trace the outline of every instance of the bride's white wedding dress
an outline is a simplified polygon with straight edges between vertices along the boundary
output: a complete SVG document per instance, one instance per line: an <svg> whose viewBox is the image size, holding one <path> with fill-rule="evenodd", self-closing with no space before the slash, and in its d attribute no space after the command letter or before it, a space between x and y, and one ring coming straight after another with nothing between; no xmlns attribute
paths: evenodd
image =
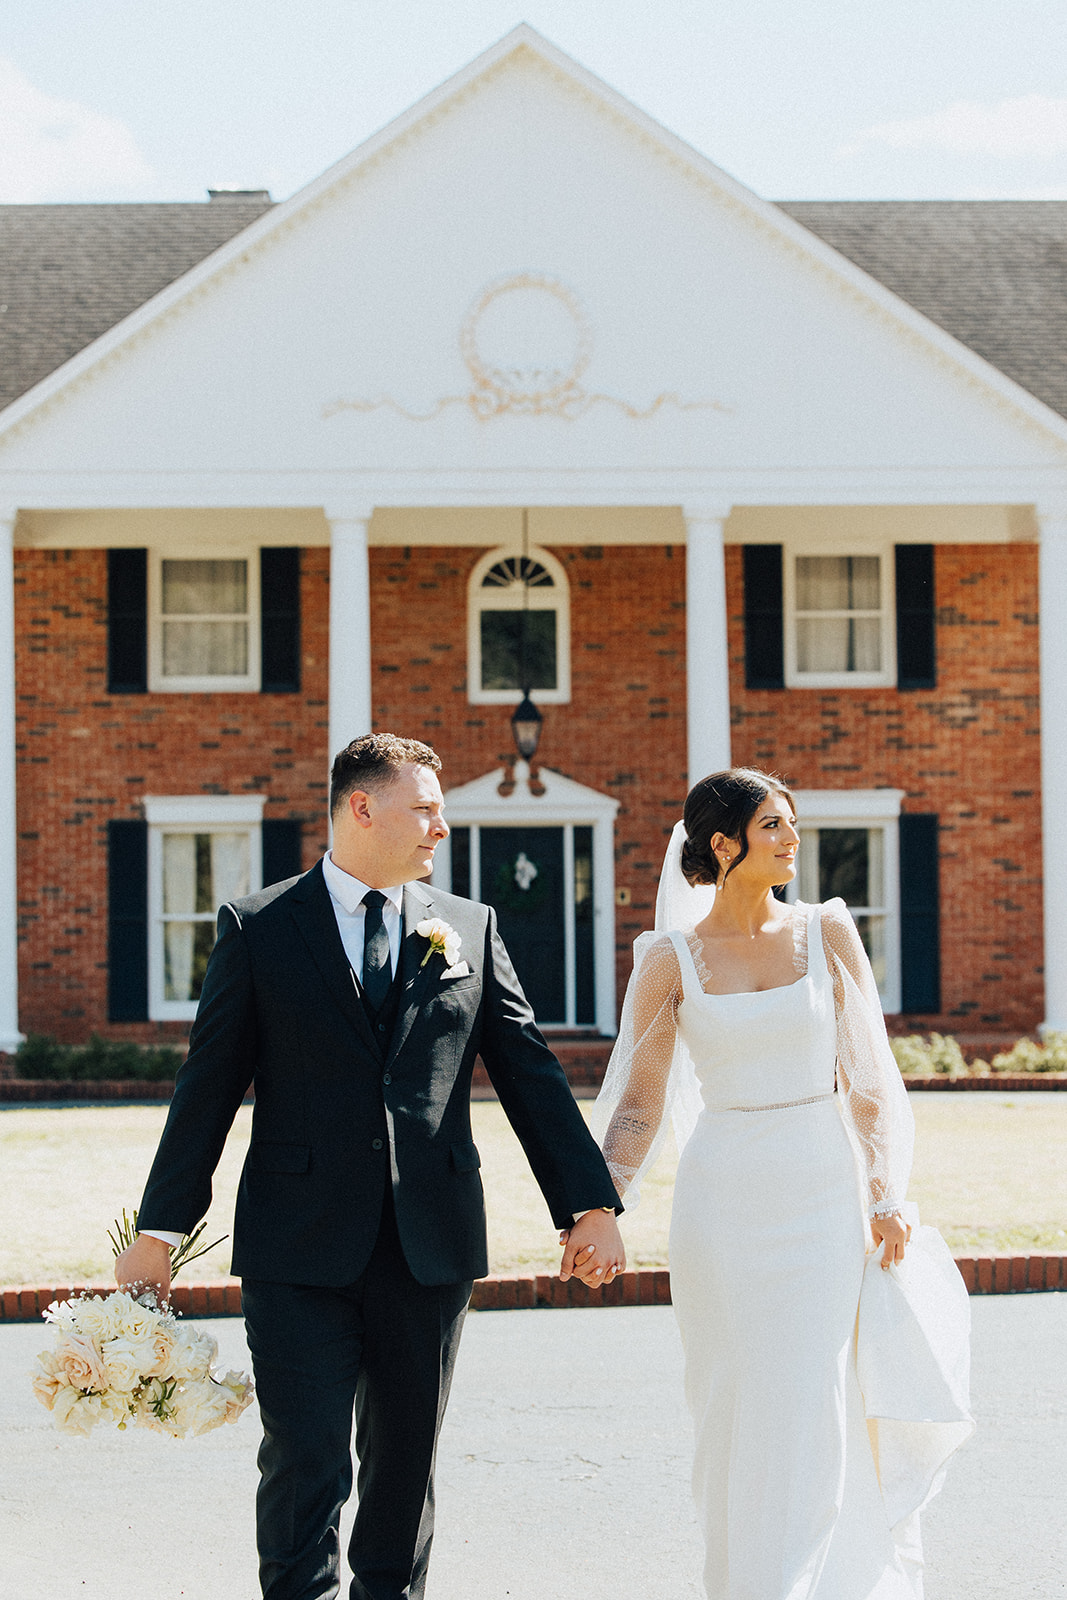
<svg viewBox="0 0 1067 1600"><path fill-rule="evenodd" d="M706 1541L705 1587L710 1600L914 1600L922 1594L918 1509L939 1486L944 1459L972 1428L966 1408L966 1295L939 1236L919 1229L916 1244L926 1270L882 1269L868 1253L867 1205L894 1205L910 1164L910 1110L887 1043L865 954L844 903L793 908L796 982L757 993L710 994L696 935L677 932L640 937L620 1038L600 1106L606 1158L628 1199L651 1158L669 1089L684 1101L687 1073L700 1091L695 1129L683 1131L670 1234L671 1290L685 1353L686 1393L695 1428L694 1491ZM893 1354L882 1395L865 1406L857 1370L857 1320L868 1261L872 1358L879 1338Z"/></svg>

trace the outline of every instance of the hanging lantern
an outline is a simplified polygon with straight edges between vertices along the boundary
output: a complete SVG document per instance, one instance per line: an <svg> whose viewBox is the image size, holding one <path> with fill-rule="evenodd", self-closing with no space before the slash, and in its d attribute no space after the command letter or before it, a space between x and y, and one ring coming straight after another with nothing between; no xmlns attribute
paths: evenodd
<svg viewBox="0 0 1067 1600"><path fill-rule="evenodd" d="M530 762L536 754L542 729L542 714L530 698L529 689L524 689L523 698L517 707L511 719L511 727L516 749L523 760Z"/></svg>

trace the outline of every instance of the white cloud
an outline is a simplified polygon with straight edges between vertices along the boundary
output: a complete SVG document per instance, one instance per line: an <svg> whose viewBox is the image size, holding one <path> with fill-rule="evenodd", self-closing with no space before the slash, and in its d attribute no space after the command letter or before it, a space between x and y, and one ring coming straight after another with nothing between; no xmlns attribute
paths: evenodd
<svg viewBox="0 0 1067 1600"><path fill-rule="evenodd" d="M1048 157L1067 152L1067 99L1035 94L985 104L972 101L955 101L940 111L920 117L880 123L861 131L855 142L841 150L841 155L856 155L872 144L898 149L938 149L963 155L981 155L1001 158Z"/></svg>
<svg viewBox="0 0 1067 1600"><path fill-rule="evenodd" d="M137 147L133 135L123 123L78 102L54 97L35 87L10 60L0 57L0 202L13 203L104 199L142 189L153 181L154 174Z"/></svg>

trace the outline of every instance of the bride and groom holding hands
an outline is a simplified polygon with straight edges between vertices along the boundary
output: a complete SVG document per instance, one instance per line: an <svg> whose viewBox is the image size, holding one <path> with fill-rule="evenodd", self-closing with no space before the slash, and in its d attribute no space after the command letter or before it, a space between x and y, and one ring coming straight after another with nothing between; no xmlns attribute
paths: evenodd
<svg viewBox="0 0 1067 1600"><path fill-rule="evenodd" d="M483 1197L469 1115L471 1070L480 1055L564 1240L561 1274L603 1285L626 1265L616 1218L652 1156L668 1101L685 1140L672 1223L672 1288L685 1348L687 1394L696 1426L695 1489L708 1552L704 1583L714 1600L906 1600L922 1594L914 1508L931 1488L930 1452L915 1470L922 1484L887 1511L856 1385L853 1332L870 1236L886 1264L903 1257L909 1231L899 1212L910 1152L910 1126L860 943L840 902L799 911L775 901L771 888L790 879L797 838L789 791L764 775L731 772L696 785L668 857L661 894L680 884L659 935L642 935L601 1109L604 1154L586 1127L560 1067L538 1031L488 907L427 887L435 847L447 834L436 753L419 742L379 733L357 739L335 758L331 786L332 850L307 874L223 907L190 1044L139 1212L140 1235L115 1265L119 1284L169 1286L169 1248L207 1212L215 1166L244 1093L255 1087L254 1128L237 1198L233 1248L263 1427L256 1514L261 1582L266 1600L317 1600L340 1593L339 1515L352 1489L352 1414L360 1496L348 1554L352 1600L420 1600L434 1531L434 1456L472 1281L488 1272Z"/></svg>

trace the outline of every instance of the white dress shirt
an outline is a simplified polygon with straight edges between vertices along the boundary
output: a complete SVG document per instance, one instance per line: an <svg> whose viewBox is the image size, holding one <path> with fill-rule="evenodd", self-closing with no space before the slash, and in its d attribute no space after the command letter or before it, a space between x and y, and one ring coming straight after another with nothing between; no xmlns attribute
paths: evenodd
<svg viewBox="0 0 1067 1600"><path fill-rule="evenodd" d="M366 909L362 902L370 887L336 865L328 852L322 860L323 874L330 897L342 943L351 968L357 979L362 978ZM392 972L396 972L399 958L402 930L403 885L380 889L386 900L382 908L383 921L389 940Z"/></svg>
<svg viewBox="0 0 1067 1600"><path fill-rule="evenodd" d="M322 869L344 950L354 976L359 982L362 976L366 911L362 899L371 887L341 869L328 853L322 858ZM402 932L403 885L384 888L380 891L385 897L382 913L384 925L389 939L391 967L394 974L398 965ZM141 1229L148 1235L162 1240L174 1249L179 1245L184 1235L168 1231Z"/></svg>

